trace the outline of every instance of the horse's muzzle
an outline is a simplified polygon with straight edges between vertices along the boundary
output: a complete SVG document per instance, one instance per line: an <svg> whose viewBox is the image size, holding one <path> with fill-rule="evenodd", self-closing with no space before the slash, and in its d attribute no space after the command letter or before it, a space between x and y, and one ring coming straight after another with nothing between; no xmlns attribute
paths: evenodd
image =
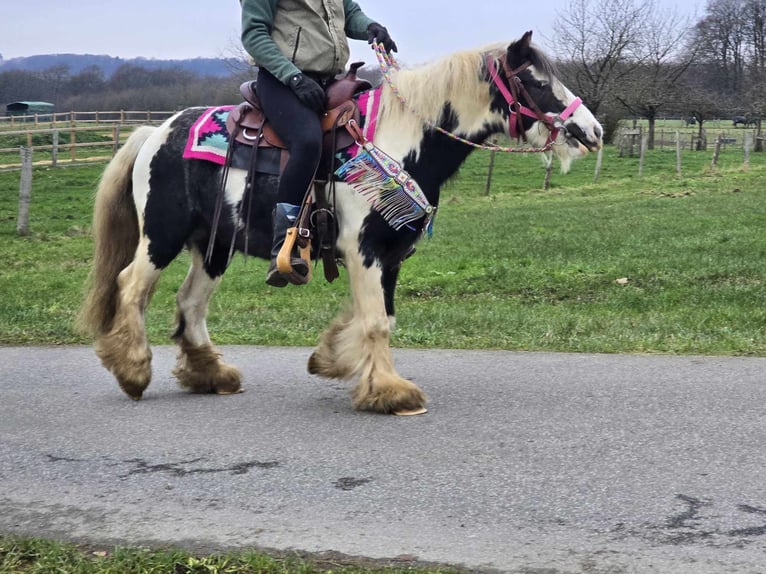
<svg viewBox="0 0 766 574"><path fill-rule="evenodd" d="M565 125L564 133L567 143L573 147L583 147L588 151L594 152L600 150L603 146L600 126L595 126L593 136L588 135L577 123L571 122Z"/></svg>

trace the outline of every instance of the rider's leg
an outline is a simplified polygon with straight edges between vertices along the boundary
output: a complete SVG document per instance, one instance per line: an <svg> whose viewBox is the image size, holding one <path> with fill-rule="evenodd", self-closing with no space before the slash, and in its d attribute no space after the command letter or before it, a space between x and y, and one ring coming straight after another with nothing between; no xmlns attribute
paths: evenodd
<svg viewBox="0 0 766 574"><path fill-rule="evenodd" d="M258 75L256 90L265 114L273 128L288 147L290 155L280 179L277 202L273 214L273 244L271 252L271 259L266 282L274 287L284 287L288 282L303 283L302 277L307 277L310 263L293 255L291 262L294 273L289 276L277 271L276 258L284 242L286 231L293 226L301 203L311 183L321 155L322 145L322 135L319 116L300 102L291 89L265 70L261 69Z"/></svg>

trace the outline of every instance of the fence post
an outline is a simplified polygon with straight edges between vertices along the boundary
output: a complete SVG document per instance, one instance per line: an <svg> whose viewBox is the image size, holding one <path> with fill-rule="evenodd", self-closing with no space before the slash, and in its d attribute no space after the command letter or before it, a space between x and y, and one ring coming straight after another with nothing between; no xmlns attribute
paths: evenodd
<svg viewBox="0 0 766 574"><path fill-rule="evenodd" d="M490 193L491 183L494 166L496 153L496 150L492 149L490 153L490 156L488 168L487 177L485 185L485 195L489 197Z"/></svg>
<svg viewBox="0 0 766 574"><path fill-rule="evenodd" d="M119 148L120 144L120 125L115 123L113 130L113 138L114 140L112 156L116 154ZM487 187L489 187L489 181L490 175L488 175L488 180ZM491 164L490 166L490 174L491 172Z"/></svg>
<svg viewBox="0 0 766 574"><path fill-rule="evenodd" d="M714 168L716 167L722 143L723 134L719 134L715 142L715 148L711 164L711 167Z"/></svg>
<svg viewBox="0 0 766 574"><path fill-rule="evenodd" d="M75 149L76 141L76 132L73 127L70 132L70 159L71 163L74 163L76 158L76 147Z"/></svg>
<svg viewBox="0 0 766 574"><path fill-rule="evenodd" d="M593 182L596 183L598 180L602 163L603 153L603 145L599 150L598 152L595 170L594 174L594 178Z"/></svg>
<svg viewBox="0 0 766 574"><path fill-rule="evenodd" d="M548 190L550 186L550 180L552 171L553 161L553 152L544 152L543 155L544 161L546 166L543 187L544 190Z"/></svg>
<svg viewBox="0 0 766 574"><path fill-rule="evenodd" d="M752 136L750 133L745 133L743 137L744 143L744 159L743 164L745 168L749 167L749 162L751 142L751 138L754 137L754 133Z"/></svg>
<svg viewBox="0 0 766 574"><path fill-rule="evenodd" d="M648 139L648 134L643 134L641 138L641 142L639 162L638 176L641 177L643 174L643 170L645 155L647 149Z"/></svg>
<svg viewBox="0 0 766 574"><path fill-rule="evenodd" d="M676 169L677 175L681 176L681 146L680 133L677 129L676 134Z"/></svg>
<svg viewBox="0 0 766 574"><path fill-rule="evenodd" d="M55 130L52 134L52 148L51 167L56 167L57 165L59 149L59 131Z"/></svg>
<svg viewBox="0 0 766 574"><path fill-rule="evenodd" d="M17 226L17 231L18 235L24 236L28 235L29 229L29 208L31 200L32 168L32 149L28 147L21 147L20 150L22 165L19 193L19 204Z"/></svg>

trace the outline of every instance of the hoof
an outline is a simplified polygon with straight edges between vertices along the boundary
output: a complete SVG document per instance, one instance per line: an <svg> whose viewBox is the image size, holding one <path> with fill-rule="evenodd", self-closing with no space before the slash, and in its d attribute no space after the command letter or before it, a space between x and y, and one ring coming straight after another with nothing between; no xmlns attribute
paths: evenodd
<svg viewBox="0 0 766 574"><path fill-rule="evenodd" d="M221 362L219 372L212 382L213 392L219 395L225 395L238 394L244 392L241 383L242 375L238 368Z"/></svg>
<svg viewBox="0 0 766 574"><path fill-rule="evenodd" d="M426 396L415 384L402 378L390 375L383 377L379 376L371 381L361 381L352 392L354 407L358 410L369 411L387 414L398 414L403 415L421 414L425 412Z"/></svg>
<svg viewBox="0 0 766 574"><path fill-rule="evenodd" d="M218 370L207 369L203 371L192 371L185 368L177 368L173 371L173 375L177 378L179 385L190 392L197 394L208 394L212 393L222 395L226 395L237 394L244 391L241 387L241 372L235 367L220 362Z"/></svg>
<svg viewBox="0 0 766 574"><path fill-rule="evenodd" d="M316 351L310 357L308 361L307 368L308 372L313 375L321 375L321 363Z"/></svg>
<svg viewBox="0 0 766 574"><path fill-rule="evenodd" d="M132 399L136 401L140 400L147 385L142 385L127 381L122 381L118 380L119 385L123 392L124 392Z"/></svg>
<svg viewBox="0 0 766 574"><path fill-rule="evenodd" d="M320 351L315 351L310 357L308 361L307 368L309 374L321 376L326 378L337 379L345 379L353 375L349 370L341 368L339 362L331 360L327 357L323 356Z"/></svg>
<svg viewBox="0 0 766 574"><path fill-rule="evenodd" d="M223 395L242 393L241 382L242 377L239 369L220 360L221 354L209 345L195 347L183 346L173 373L181 387L193 393L201 394L212 393Z"/></svg>
<svg viewBox="0 0 766 574"><path fill-rule="evenodd" d="M414 416L427 413L429 411L425 407L421 407L421 408L409 410L403 410L395 411L391 414L398 416Z"/></svg>
<svg viewBox="0 0 766 574"><path fill-rule="evenodd" d="M151 380L151 364L152 354L149 348L141 348L128 354L119 353L116 346L105 344L100 340L95 346L96 352L101 360L103 366L115 376L122 391L135 400L140 400Z"/></svg>

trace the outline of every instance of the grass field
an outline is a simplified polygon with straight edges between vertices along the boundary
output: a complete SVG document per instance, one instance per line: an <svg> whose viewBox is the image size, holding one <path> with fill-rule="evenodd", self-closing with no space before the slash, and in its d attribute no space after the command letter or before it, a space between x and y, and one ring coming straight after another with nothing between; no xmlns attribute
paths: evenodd
<svg viewBox="0 0 766 574"><path fill-rule="evenodd" d="M682 176L675 175L675 152L656 150L647 156L643 177L637 178L638 158L621 158L609 147L598 183L593 184L594 156L579 162L568 175L554 173L550 190L542 191L543 169L537 156L501 155L497 157L490 196L484 194L489 155L475 152L460 174L444 191L433 238L418 244L418 253L404 264L397 296L398 326L392 344L402 347L484 348L571 351L766 355L766 154L752 154L749 167L742 166L742 151L725 149L715 170L710 167L711 153L684 151ZM19 172L0 173L0 345L88 343L72 329L91 255L89 231L92 195L103 166L35 170L29 237L15 235ZM319 278L304 288L269 289L263 282L266 262L236 258L213 302L209 322L214 341L220 344L310 345L347 299L344 277L330 285ZM178 550L86 548L46 541L0 537L0 574L24 574L57 572L89 574L154 572L179 574L248 573L383 572L382 565L308 561L297 558L269 557L254 553L197 556ZM174 314L174 293L184 276L189 258L182 256L163 276L147 316L151 343L168 343ZM441 571L407 566L384 569L387 573Z"/></svg>
<svg viewBox="0 0 766 574"><path fill-rule="evenodd" d="M647 155L643 178L637 177L638 158L619 158L611 147L606 151L598 183L593 184L594 156L576 163L570 174L554 173L550 190L542 191L543 171L539 157L523 155L497 155L490 196L484 195L489 153L473 153L460 175L444 189L433 238L420 241L417 254L404 264L397 293L397 328L392 344L403 347L480 348L602 352L633 352L766 355L766 236L766 154L752 154L749 168L742 167L742 151L725 150L715 170L710 167L711 153L685 151L681 177L675 174L675 152L658 150ZM102 166L72 168L35 170L29 237L15 236L19 172L0 173L0 293L0 345L88 343L72 329L91 255L89 231L92 197ZM212 303L209 324L214 341L220 344L311 345L347 299L345 276L330 285L318 276L305 288L272 289L263 283L266 261L235 259ZM173 326L175 292L187 270L188 258L183 254L163 275L147 315L147 326L152 344L167 343Z"/></svg>

